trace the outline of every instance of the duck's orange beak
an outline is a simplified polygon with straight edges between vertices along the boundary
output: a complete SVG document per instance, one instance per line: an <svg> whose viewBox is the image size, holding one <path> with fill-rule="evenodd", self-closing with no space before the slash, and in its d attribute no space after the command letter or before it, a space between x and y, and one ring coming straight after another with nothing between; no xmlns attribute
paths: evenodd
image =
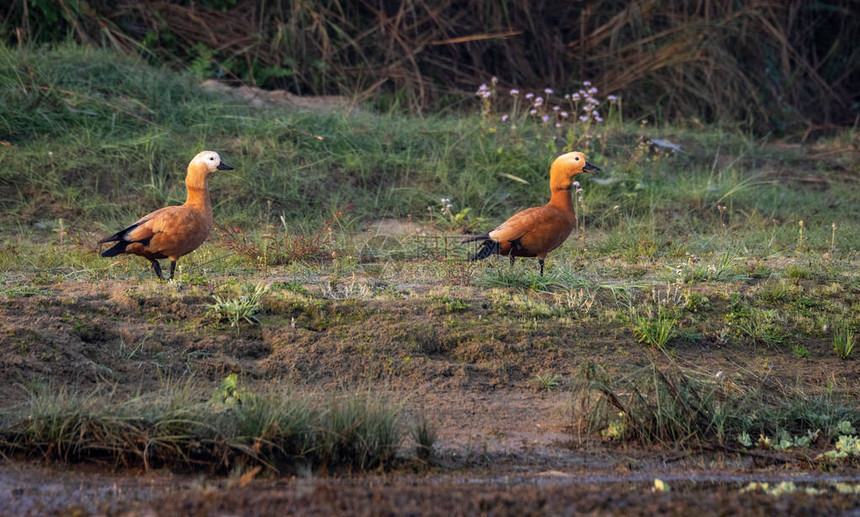
<svg viewBox="0 0 860 517"><path fill-rule="evenodd" d="M587 161L586 161L585 165L583 168L583 172L588 172L595 173L601 171L601 168L598 167Z"/></svg>

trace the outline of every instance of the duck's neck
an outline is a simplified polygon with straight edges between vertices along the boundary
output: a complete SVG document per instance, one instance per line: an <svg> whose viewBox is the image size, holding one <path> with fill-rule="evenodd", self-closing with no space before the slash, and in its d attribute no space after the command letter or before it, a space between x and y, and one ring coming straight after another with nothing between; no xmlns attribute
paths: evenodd
<svg viewBox="0 0 860 517"><path fill-rule="evenodd" d="M212 211L211 202L208 190L207 175L193 170L189 170L185 181L187 190L187 198L184 206L192 209L200 213L210 221L212 218Z"/></svg>
<svg viewBox="0 0 860 517"><path fill-rule="evenodd" d="M569 185L567 187L553 186L550 200L548 204L564 211L572 213L574 212L574 208L571 190L573 187Z"/></svg>

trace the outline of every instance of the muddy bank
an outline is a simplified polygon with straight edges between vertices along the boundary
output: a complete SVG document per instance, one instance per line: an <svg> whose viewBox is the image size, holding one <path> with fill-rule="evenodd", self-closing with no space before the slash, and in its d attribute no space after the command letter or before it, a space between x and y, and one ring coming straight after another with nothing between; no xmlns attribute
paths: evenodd
<svg viewBox="0 0 860 517"><path fill-rule="evenodd" d="M158 472L109 475L89 470L44 468L28 464L5 465L0 477L0 515L262 515L609 515L854 515L860 512L860 496L839 492L858 487L860 476L790 473L775 471L754 473L688 472L672 469L633 474L602 471L543 471L521 476L507 475L492 479L445 474L418 476L404 472L348 478L303 478L250 480L250 476L215 479ZM793 489L780 495L769 494L764 489L746 490L750 483L793 483ZM655 477L664 481L669 491L655 491Z"/></svg>

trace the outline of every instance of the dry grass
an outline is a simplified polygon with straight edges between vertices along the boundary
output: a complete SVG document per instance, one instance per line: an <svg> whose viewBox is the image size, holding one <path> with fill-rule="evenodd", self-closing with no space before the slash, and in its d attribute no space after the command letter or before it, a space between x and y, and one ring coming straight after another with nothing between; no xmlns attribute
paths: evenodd
<svg viewBox="0 0 860 517"><path fill-rule="evenodd" d="M191 68L205 75L310 94L343 93L362 101L382 90L394 93L394 103L417 109L446 104L452 94L461 96L493 73L504 85L535 88L576 86L576 81L590 79L604 93L624 93L630 114L660 119L743 122L763 130L811 130L833 124L855 124L860 51L852 42L860 40L860 31L851 0L824 2L738 2L729 1L661 3L655 0L636 2L599 1L584 4L556 1L536 5L526 0L469 5L452 0L430 3L414 0L384 4L335 0L270 2L213 0L185 5L161 1L127 2L117 7L96 3L59 2L36 10L23 0L16 0L0 8L3 38L10 43L63 39L57 24L84 44L102 44Z"/></svg>

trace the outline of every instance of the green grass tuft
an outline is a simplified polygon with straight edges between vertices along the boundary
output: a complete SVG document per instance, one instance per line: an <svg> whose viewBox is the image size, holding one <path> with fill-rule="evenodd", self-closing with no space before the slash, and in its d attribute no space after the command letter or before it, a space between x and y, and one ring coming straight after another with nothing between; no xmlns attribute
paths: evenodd
<svg viewBox="0 0 860 517"><path fill-rule="evenodd" d="M238 462L266 467L276 471L290 470L308 464L331 470L344 467L361 470L391 464L402 440L403 423L399 406L377 396L358 393L334 396L322 400L299 394L290 387L277 391L257 393L230 388L230 397L201 398L198 390L189 383L182 385L168 385L156 392L125 399L110 394L72 392L65 388L38 387L31 390L25 404L4 410L0 416L0 447L5 453L39 455L68 462L108 459L129 466L183 468L207 466L216 471L225 471Z"/></svg>

